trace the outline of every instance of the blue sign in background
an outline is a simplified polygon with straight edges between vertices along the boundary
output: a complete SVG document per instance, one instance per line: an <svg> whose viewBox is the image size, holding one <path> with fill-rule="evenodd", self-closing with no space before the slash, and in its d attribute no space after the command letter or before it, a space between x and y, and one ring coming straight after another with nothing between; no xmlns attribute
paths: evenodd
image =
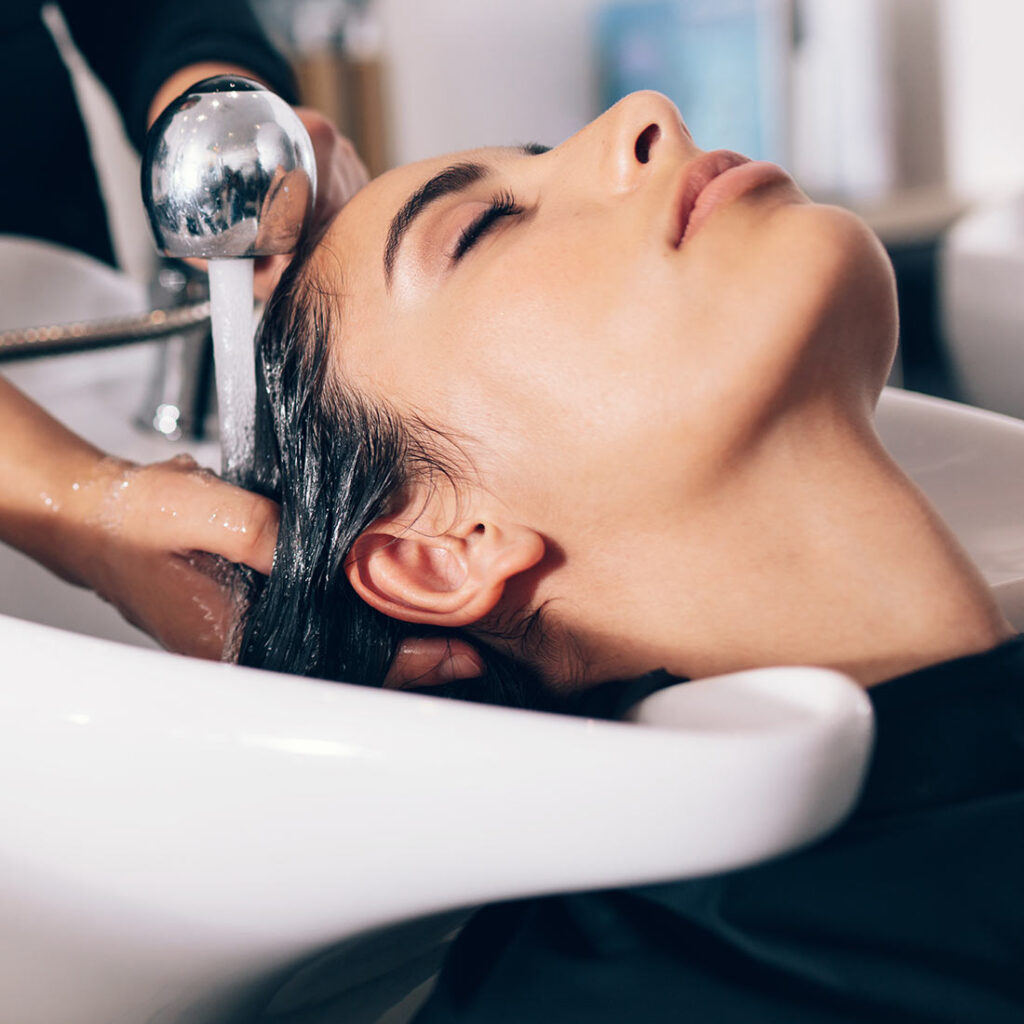
<svg viewBox="0 0 1024 1024"><path fill-rule="evenodd" d="M792 32L788 5L778 0L662 0L644 4L614 3L600 10L597 28L598 63L602 104L605 108L636 89L655 89L664 93L676 103L699 146L706 149L730 148L752 157L786 163L788 107L787 68Z"/></svg>

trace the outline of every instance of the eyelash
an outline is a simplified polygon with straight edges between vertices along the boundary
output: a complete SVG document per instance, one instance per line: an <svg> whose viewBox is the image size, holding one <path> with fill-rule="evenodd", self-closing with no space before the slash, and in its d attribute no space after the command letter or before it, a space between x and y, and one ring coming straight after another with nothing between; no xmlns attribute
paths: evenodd
<svg viewBox="0 0 1024 1024"><path fill-rule="evenodd" d="M518 215L524 212L510 192L504 191L492 199L490 206L462 231L458 240L451 258L454 263L463 258L473 247L501 218Z"/></svg>

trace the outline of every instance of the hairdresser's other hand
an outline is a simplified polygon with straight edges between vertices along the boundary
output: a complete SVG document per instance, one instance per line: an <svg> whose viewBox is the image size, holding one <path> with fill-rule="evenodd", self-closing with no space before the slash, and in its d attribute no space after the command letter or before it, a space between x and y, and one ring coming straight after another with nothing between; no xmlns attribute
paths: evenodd
<svg viewBox="0 0 1024 1024"><path fill-rule="evenodd" d="M234 571L211 555L270 573L278 525L277 504L220 480L212 472L200 469L187 455L169 461L143 467L107 459L92 482L86 522L92 524L85 538L78 582L88 585L117 608L126 618L171 651L212 659L223 657L237 614L233 591Z"/></svg>
<svg viewBox="0 0 1024 1024"><path fill-rule="evenodd" d="M470 645L459 638L433 637L408 637L402 643L383 684L386 689L420 689L477 677L484 674L485 668L481 655Z"/></svg>
<svg viewBox="0 0 1024 1024"><path fill-rule="evenodd" d="M311 108L297 107L296 112L309 133L315 155L317 175L317 192L311 225L313 230L317 230L331 220L341 209L369 180L368 172L351 142L339 133L331 122L321 113ZM272 292L291 257L283 255L257 258L254 276L254 292L257 299L265 300Z"/></svg>

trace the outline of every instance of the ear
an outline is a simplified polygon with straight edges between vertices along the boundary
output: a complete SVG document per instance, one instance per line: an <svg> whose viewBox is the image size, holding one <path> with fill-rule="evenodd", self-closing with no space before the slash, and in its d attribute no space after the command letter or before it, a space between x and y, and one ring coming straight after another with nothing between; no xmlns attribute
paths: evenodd
<svg viewBox="0 0 1024 1024"><path fill-rule="evenodd" d="M403 621L437 626L460 627L478 621L492 611L501 599L507 579L535 566L544 556L544 541L533 529L517 524L468 521L436 536L416 532L415 527L398 517L378 520L359 537L352 548L345 568L350 584L364 601L387 616Z"/></svg>

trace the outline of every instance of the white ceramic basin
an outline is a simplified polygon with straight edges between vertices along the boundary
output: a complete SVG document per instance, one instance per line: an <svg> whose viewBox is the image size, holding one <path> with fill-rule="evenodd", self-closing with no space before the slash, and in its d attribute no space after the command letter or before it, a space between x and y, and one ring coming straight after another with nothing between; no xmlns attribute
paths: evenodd
<svg viewBox="0 0 1024 1024"><path fill-rule="evenodd" d="M201 1024L227 1021L265 998L289 971L340 942L329 970L338 988L358 986L434 944L452 922L430 916L494 899L682 877L749 863L810 841L839 821L855 799L869 752L872 722L865 694L841 675L813 669L766 670L671 688L638 705L631 723L607 723L462 704L192 661L95 637L135 635L105 607L7 551L0 551L0 730L0 1019L26 1024ZM1013 523L1023 485L1008 470L1024 453L1024 424L890 390L883 398L878 422L885 441L951 520L1020 625L1024 623L1024 527ZM150 356L140 351L56 360L20 374L28 389L93 441L137 458L164 458L173 451L161 438L138 436L127 426L141 395ZM387 1001L357 998L344 1004L349 1021L374 1021ZM427 922L412 940L379 931L409 920ZM387 952L370 968L365 951L375 943ZM64 626L60 631L6 615Z"/></svg>
<svg viewBox="0 0 1024 1024"><path fill-rule="evenodd" d="M1004 612L1017 629L1024 631L1024 490L1024 421L952 402L895 389L886 389L879 404L875 423L885 445L904 470L930 498L991 585Z"/></svg>
<svg viewBox="0 0 1024 1024"><path fill-rule="evenodd" d="M1024 418L1024 295L1020 286L1024 276L1024 194L1016 194L979 208L964 216L947 235L943 244L941 263L942 305L946 339L963 398L973 405Z"/></svg>
<svg viewBox="0 0 1024 1024"><path fill-rule="evenodd" d="M0 617L6 668L0 695L0 777L10 781L1 794L0 956L4 1018L28 1024L227 1020L265 996L268 984L319 949L385 925L497 899L669 879L743 865L808 842L835 824L856 797L869 749L873 719L863 691L838 674L812 669L764 670L664 690L640 724L597 722L307 680L178 658Z"/></svg>

